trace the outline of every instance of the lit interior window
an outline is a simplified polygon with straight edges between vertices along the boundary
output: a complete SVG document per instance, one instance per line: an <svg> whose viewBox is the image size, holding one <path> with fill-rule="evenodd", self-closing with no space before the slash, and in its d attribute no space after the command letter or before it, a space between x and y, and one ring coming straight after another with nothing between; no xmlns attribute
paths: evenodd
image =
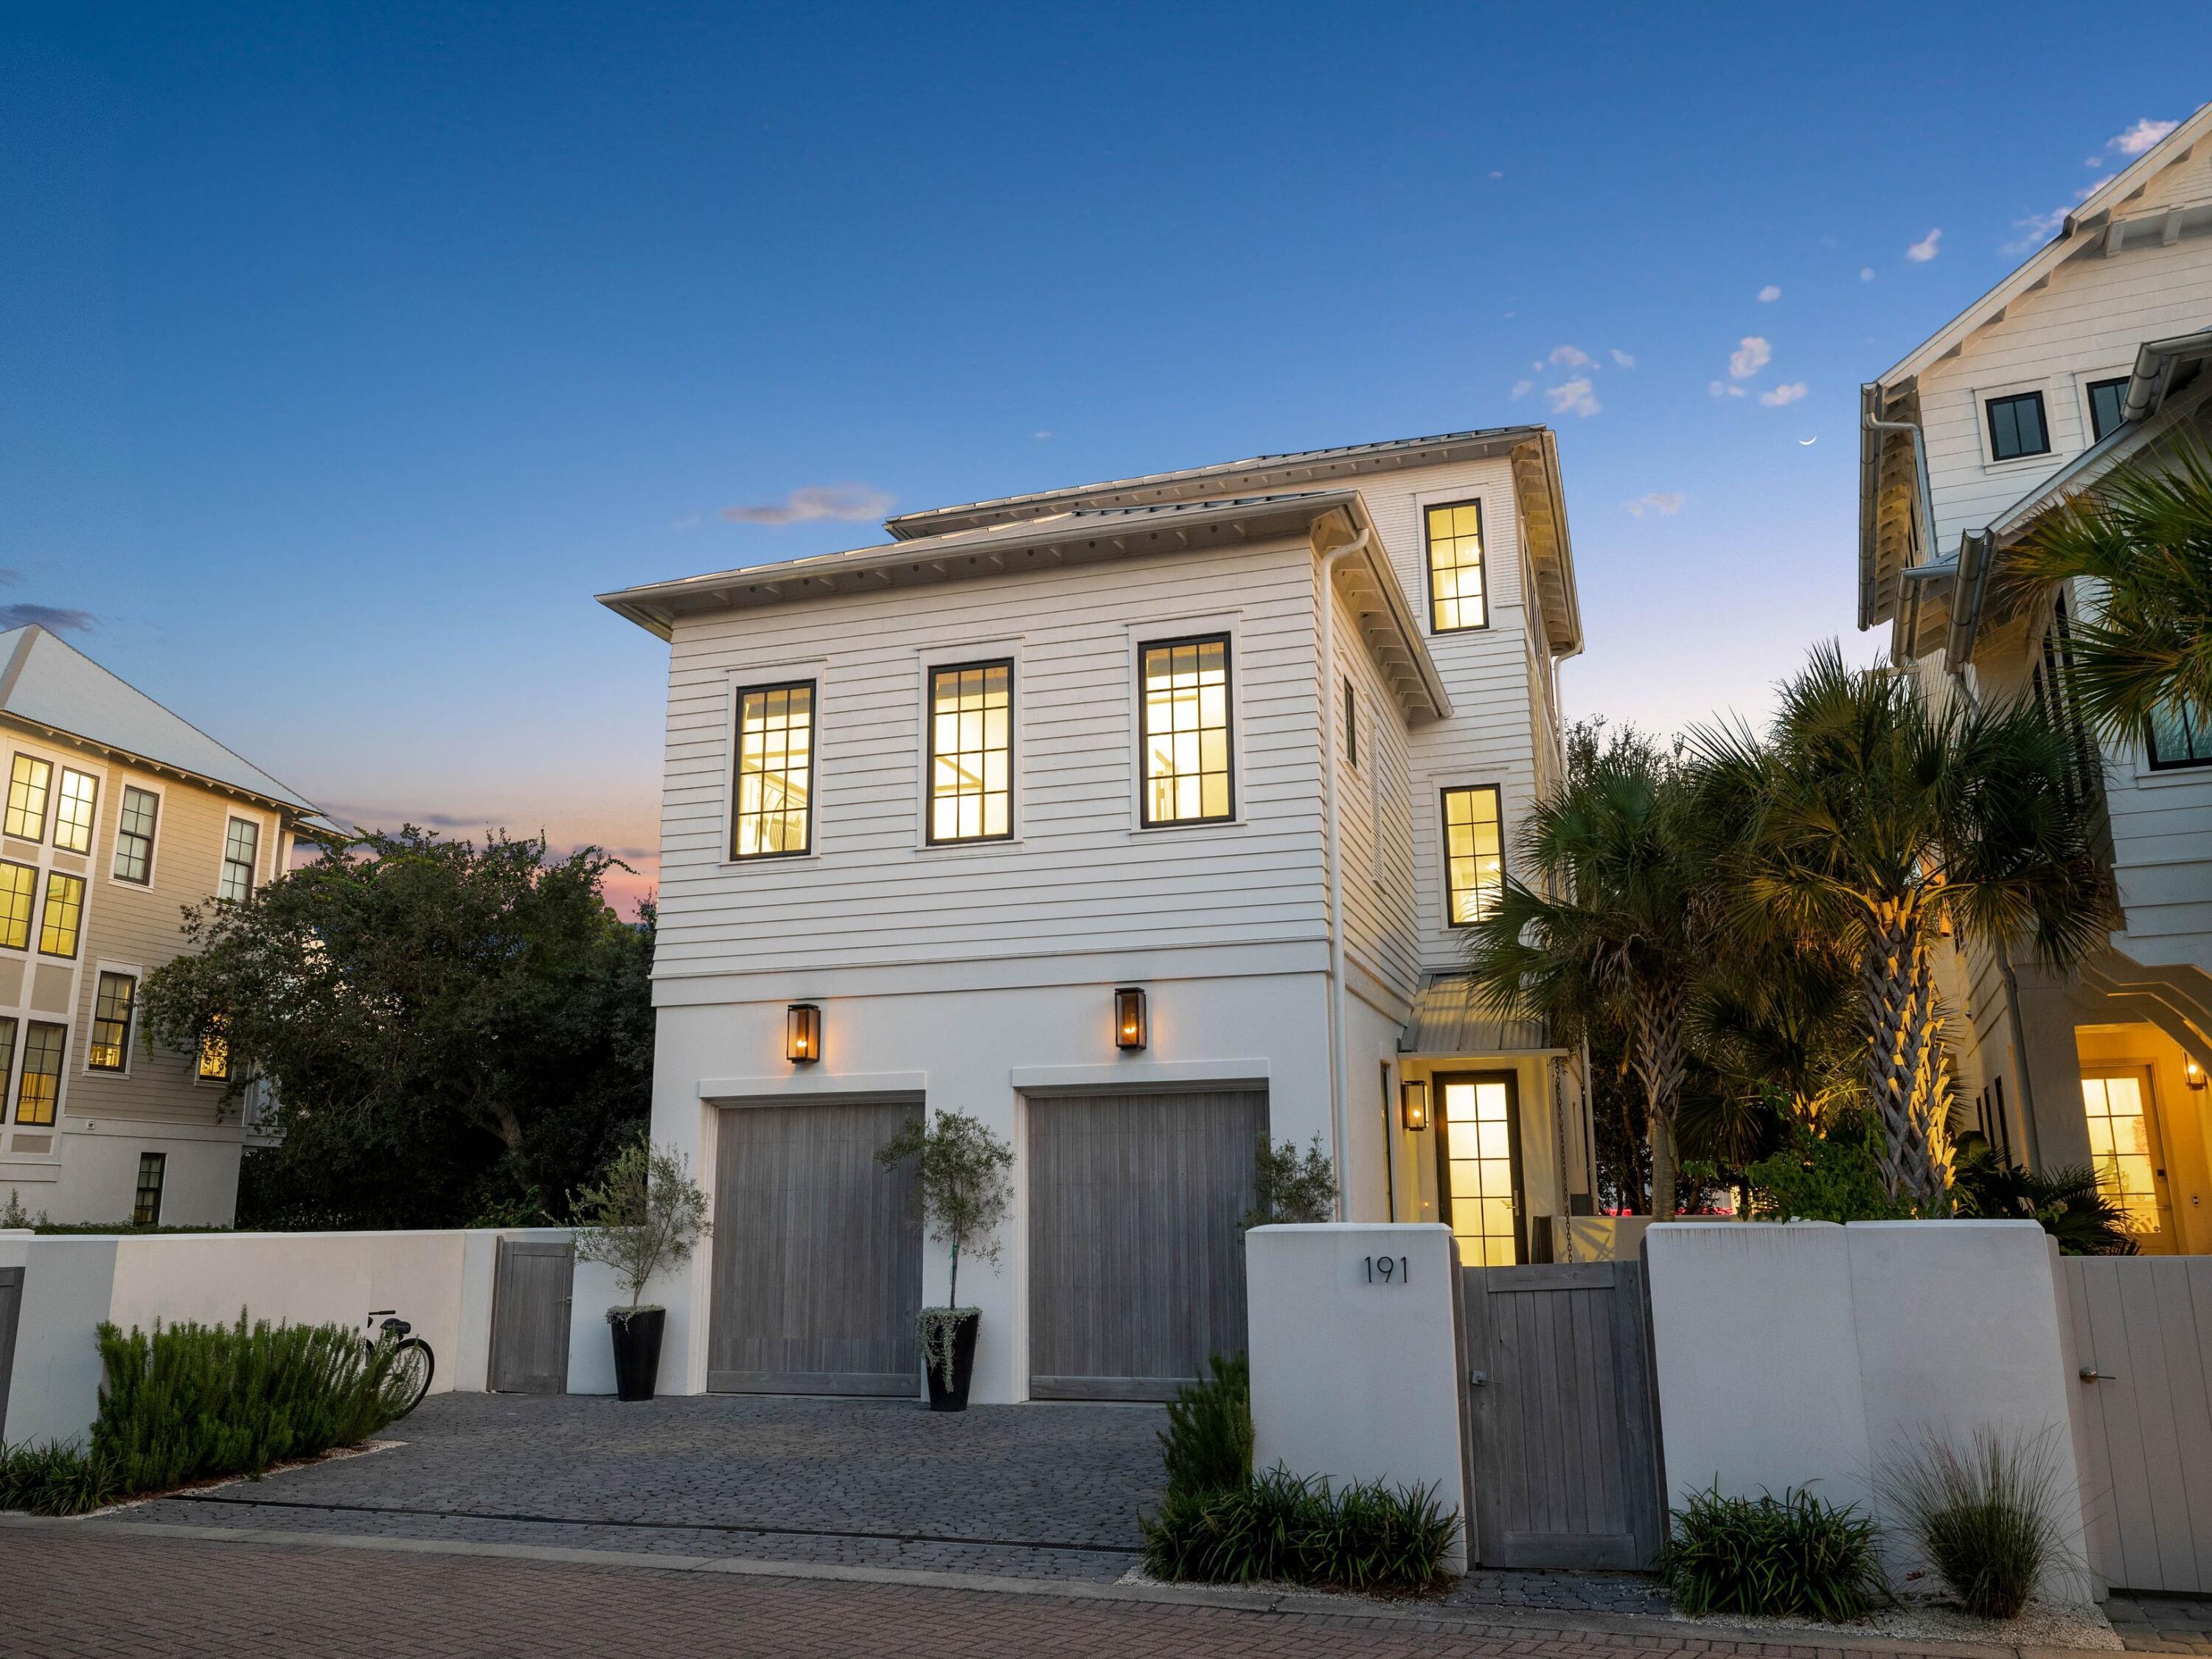
<svg viewBox="0 0 2212 1659"><path fill-rule="evenodd" d="M3 827L6 835L31 842L43 839L52 769L49 762L19 753L12 760Z"/></svg>
<svg viewBox="0 0 2212 1659"><path fill-rule="evenodd" d="M1445 1081L1443 1086L1444 1148L1451 1224L1463 1266L1508 1267L1516 1265L1517 1253L1509 1087L1503 1079Z"/></svg>
<svg viewBox="0 0 2212 1659"><path fill-rule="evenodd" d="M1447 889L1450 925L1460 926L1480 921L1492 913L1502 889L1504 866L1498 789L1494 785L1448 789L1443 793Z"/></svg>
<svg viewBox="0 0 2212 1659"><path fill-rule="evenodd" d="M1145 766L1144 822L1148 825L1226 819L1232 814L1227 639L1215 638L1144 647L1142 653L1142 749Z"/></svg>
<svg viewBox="0 0 2212 1659"><path fill-rule="evenodd" d="M77 951L85 884L84 878L57 871L46 872L45 899L41 915L39 948L41 954L62 957L73 957Z"/></svg>
<svg viewBox="0 0 2212 1659"><path fill-rule="evenodd" d="M1011 663L997 663L935 669L931 673L931 841L941 842L1011 836Z"/></svg>
<svg viewBox="0 0 2212 1659"><path fill-rule="evenodd" d="M1485 627L1487 620L1480 501L1427 507L1425 516L1431 596L1431 631L1443 632Z"/></svg>
<svg viewBox="0 0 2212 1659"><path fill-rule="evenodd" d="M807 683L745 690L740 694L737 795L732 836L732 859L805 854L811 846L811 817L813 684Z"/></svg>
<svg viewBox="0 0 2212 1659"><path fill-rule="evenodd" d="M2084 1078L2081 1084L2092 1162L2107 1194L2124 1208L2130 1231L2152 1235L2162 1231L2141 1079L2132 1076Z"/></svg>

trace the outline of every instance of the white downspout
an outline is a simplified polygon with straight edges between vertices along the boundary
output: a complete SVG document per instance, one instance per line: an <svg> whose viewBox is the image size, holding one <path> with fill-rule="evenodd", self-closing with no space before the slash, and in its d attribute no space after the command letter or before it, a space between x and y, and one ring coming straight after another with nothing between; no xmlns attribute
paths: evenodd
<svg viewBox="0 0 2212 1659"><path fill-rule="evenodd" d="M1339 799L1338 724L1340 716L1334 644L1334 570L1341 560L1365 553L1371 543L1371 526L1362 529L1354 540L1323 556L1320 568L1322 732L1330 927L1328 1028L1333 1152L1337 1180L1338 1220L1348 1219L1349 1201L1346 1142L1344 1015L1345 953Z"/></svg>

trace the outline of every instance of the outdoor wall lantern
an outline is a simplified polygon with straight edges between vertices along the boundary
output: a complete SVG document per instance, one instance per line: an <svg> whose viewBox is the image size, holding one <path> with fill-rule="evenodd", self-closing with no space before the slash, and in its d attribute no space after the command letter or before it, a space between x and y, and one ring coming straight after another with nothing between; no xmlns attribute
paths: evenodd
<svg viewBox="0 0 2212 1659"><path fill-rule="evenodd" d="M1406 1080L1401 1085L1402 1123L1406 1130L1414 1132L1425 1131L1430 1126L1429 1084L1421 1080Z"/></svg>
<svg viewBox="0 0 2212 1659"><path fill-rule="evenodd" d="M1114 1008L1115 1042L1118 1048L1127 1051L1144 1050L1147 1045L1147 1021L1146 993L1141 988L1121 988L1114 993Z"/></svg>
<svg viewBox="0 0 2212 1659"><path fill-rule="evenodd" d="M822 1011L816 1004L789 1005L787 1013L787 1059L794 1063L817 1062L822 1058L823 1046Z"/></svg>
<svg viewBox="0 0 2212 1659"><path fill-rule="evenodd" d="M2206 1069L2192 1056L2185 1058L2185 1079L2189 1089L2200 1091L2207 1088Z"/></svg>

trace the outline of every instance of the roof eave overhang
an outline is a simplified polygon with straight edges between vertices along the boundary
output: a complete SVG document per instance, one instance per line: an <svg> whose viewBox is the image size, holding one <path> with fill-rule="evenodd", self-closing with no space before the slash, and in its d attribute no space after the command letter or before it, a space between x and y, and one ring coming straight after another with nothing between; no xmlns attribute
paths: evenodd
<svg viewBox="0 0 2212 1659"><path fill-rule="evenodd" d="M1351 598L1358 607L1364 640L1409 723L1443 719L1453 711L1449 695L1386 550L1362 499L1355 495L1351 501L1319 517L1310 528L1314 551L1322 560L1357 541L1363 532L1368 534Z"/></svg>
<svg viewBox="0 0 2212 1659"><path fill-rule="evenodd" d="M1542 620L1546 650L1556 660L1580 654L1584 641L1555 434L1547 428L1535 428L1510 453L1517 513L1538 590L1536 609Z"/></svg>
<svg viewBox="0 0 2212 1659"><path fill-rule="evenodd" d="M309 802L276 796L106 742L100 738L29 717L16 710L0 710L0 721L16 726L48 740L69 743L97 751L109 759L142 771L157 774L276 812L282 817L304 826L322 818L320 810Z"/></svg>

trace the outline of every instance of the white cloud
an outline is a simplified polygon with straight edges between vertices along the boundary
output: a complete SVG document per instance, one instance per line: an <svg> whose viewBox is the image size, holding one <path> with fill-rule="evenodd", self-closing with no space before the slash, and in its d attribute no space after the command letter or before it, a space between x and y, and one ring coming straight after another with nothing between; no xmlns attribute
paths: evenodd
<svg viewBox="0 0 2212 1659"><path fill-rule="evenodd" d="M772 525L782 525L820 520L863 520L880 517L894 504L895 497L881 490L861 483L800 488L793 490L781 501L721 508L720 517L730 521Z"/></svg>
<svg viewBox="0 0 2212 1659"><path fill-rule="evenodd" d="M1760 394L1759 400L1762 405L1771 407L1782 407L1802 399L1808 395L1808 387L1802 381L1781 385Z"/></svg>
<svg viewBox="0 0 2212 1659"><path fill-rule="evenodd" d="M2106 153L2130 159L2140 156L2177 128L2179 123L2174 120L2155 120L2145 118L2139 119L2122 132L2108 141L2105 148ZM2087 163L2092 166L2104 166L2103 157L2092 157Z"/></svg>
<svg viewBox="0 0 2212 1659"><path fill-rule="evenodd" d="M1755 297L1760 303L1770 303L1779 300L1782 291L1778 286L1771 283L1761 287Z"/></svg>
<svg viewBox="0 0 2212 1659"><path fill-rule="evenodd" d="M1644 495L1622 504L1631 514L1641 518L1648 513L1658 516L1673 516L1680 511L1686 499L1682 494L1671 492L1648 492Z"/></svg>
<svg viewBox="0 0 2212 1659"><path fill-rule="evenodd" d="M1035 431L1031 434L1033 441L1047 441L1052 439L1055 434L1051 429L1039 429Z"/></svg>
<svg viewBox="0 0 2212 1659"><path fill-rule="evenodd" d="M1709 382L1709 392L1716 398L1744 397L1747 393L1744 387L1735 386L1717 379Z"/></svg>
<svg viewBox="0 0 2212 1659"><path fill-rule="evenodd" d="M1610 350L1609 355L1615 364L1622 368L1633 370L1637 366L1638 360L1633 355L1616 348Z"/></svg>
<svg viewBox="0 0 2212 1659"><path fill-rule="evenodd" d="M1493 180L1501 179L1504 176L1502 171L1497 170L1491 170L1488 174L1488 178Z"/></svg>
<svg viewBox="0 0 2212 1659"><path fill-rule="evenodd" d="M696 512L680 516L671 522L671 529L680 532L686 532L700 528L703 522L703 514Z"/></svg>
<svg viewBox="0 0 2212 1659"><path fill-rule="evenodd" d="M1875 272L1872 267L1862 267L1859 275L1859 280L1863 283L1872 283L1875 278Z"/></svg>
<svg viewBox="0 0 2212 1659"><path fill-rule="evenodd" d="M1752 377L1770 362L1771 356L1771 343L1762 336L1742 337L1738 349L1729 356L1729 371L1732 378L1741 380Z"/></svg>
<svg viewBox="0 0 2212 1659"><path fill-rule="evenodd" d="M1548 362L1551 366L1579 368L1593 366L1594 360L1581 349L1571 344L1563 344L1553 349L1548 356Z"/></svg>
<svg viewBox="0 0 2212 1659"><path fill-rule="evenodd" d="M1599 413L1602 406L1594 394L1593 382L1586 377L1580 377L1546 391L1553 414L1572 413L1579 416L1588 416Z"/></svg>
<svg viewBox="0 0 2212 1659"><path fill-rule="evenodd" d="M1942 232L1939 228L1932 229L1923 240L1908 246L1905 257L1910 263L1926 263L1936 258L1940 251L1939 243Z"/></svg>
<svg viewBox="0 0 2212 1659"><path fill-rule="evenodd" d="M1534 383L1529 380L1524 378L1516 381L1511 389L1510 397L1515 399L1518 399L1527 395L1534 389Z"/></svg>

